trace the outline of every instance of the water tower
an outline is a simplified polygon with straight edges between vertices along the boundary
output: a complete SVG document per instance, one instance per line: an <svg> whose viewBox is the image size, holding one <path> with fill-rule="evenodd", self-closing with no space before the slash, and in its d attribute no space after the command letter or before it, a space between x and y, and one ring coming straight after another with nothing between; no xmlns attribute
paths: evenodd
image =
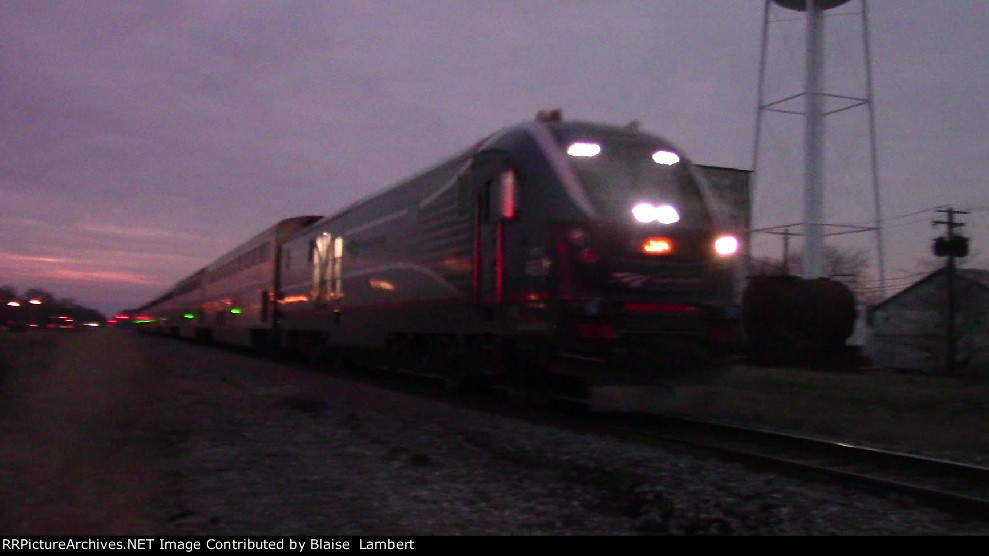
<svg viewBox="0 0 989 556"><path fill-rule="evenodd" d="M872 99L872 82L867 5L866 0L859 0L861 7L862 51L865 69L865 96L842 94L829 90L825 77L826 42L825 37L825 23L829 10L849 4L852 0L766 0L764 10L753 167L758 177L763 118L767 112L802 115L804 119L803 148L804 195L803 202L803 218L799 225L804 237L803 277L807 279L822 277L824 238L836 225L827 224L824 212L825 168L825 117L861 106L867 107L869 122L869 142L875 227L839 227L835 233L847 233L851 231L875 230L880 280L885 297L885 271L882 234L880 229L881 215L876 147L875 120ZM805 77L802 90L778 99L766 99L767 54L769 50L769 25L794 18L772 19L777 11L805 19ZM843 16L853 15L844 11Z"/></svg>

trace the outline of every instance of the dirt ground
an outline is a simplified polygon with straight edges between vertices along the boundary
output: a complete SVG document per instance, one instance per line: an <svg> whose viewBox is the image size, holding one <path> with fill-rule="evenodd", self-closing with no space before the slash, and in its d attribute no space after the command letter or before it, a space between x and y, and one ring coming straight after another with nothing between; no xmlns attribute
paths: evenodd
<svg viewBox="0 0 989 556"><path fill-rule="evenodd" d="M37 333L0 335L0 415L0 535L85 535L152 534L160 518L151 511L161 490L158 464L164 448L155 413L155 397L160 391L153 364L135 342L117 341L116 335L102 331L60 334Z"/></svg>

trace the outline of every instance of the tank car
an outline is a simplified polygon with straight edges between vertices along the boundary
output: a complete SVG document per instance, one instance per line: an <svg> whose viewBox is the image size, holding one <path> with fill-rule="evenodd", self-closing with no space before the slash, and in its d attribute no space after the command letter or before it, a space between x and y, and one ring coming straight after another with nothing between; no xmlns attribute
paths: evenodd
<svg viewBox="0 0 989 556"><path fill-rule="evenodd" d="M822 278L810 280L788 276L755 276L751 278L742 298L742 319L748 342L749 355L755 363L774 365L799 365L815 367L837 367L852 364L852 353L844 344L853 331L856 315L855 297L849 288L837 280Z"/></svg>

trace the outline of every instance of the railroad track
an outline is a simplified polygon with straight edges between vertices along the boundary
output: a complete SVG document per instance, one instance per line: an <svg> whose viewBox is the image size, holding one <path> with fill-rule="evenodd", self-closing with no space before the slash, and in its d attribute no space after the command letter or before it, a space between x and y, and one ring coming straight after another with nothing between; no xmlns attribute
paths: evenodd
<svg viewBox="0 0 989 556"><path fill-rule="evenodd" d="M714 453L724 457L792 474L797 473L844 483L884 496L893 494L967 518L989 521L989 467L798 435L736 425L691 419L678 416L646 414L614 414L604 417L585 413L585 400L566 402L565 397L550 404L563 411L551 411L527 405L508 404L484 396L455 400L439 390L411 387L408 380L388 387L455 403L462 403L472 408L559 426L626 438L632 441L674 443ZM343 374L381 385L382 381L363 373L350 372ZM292 365L312 369L310 365Z"/></svg>
<svg viewBox="0 0 989 556"><path fill-rule="evenodd" d="M989 467L792 434L672 416L640 415L628 418L626 423L617 428L621 433L655 441L670 442L714 452L727 457L788 472L822 476L882 495L898 495L921 504L929 505L968 519L989 520Z"/></svg>

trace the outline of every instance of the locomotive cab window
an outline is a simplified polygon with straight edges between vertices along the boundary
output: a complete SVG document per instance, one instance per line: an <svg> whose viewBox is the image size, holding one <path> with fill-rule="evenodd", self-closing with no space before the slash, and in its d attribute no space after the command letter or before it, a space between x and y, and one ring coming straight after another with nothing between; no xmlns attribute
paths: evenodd
<svg viewBox="0 0 989 556"><path fill-rule="evenodd" d="M558 137L564 149L578 145L595 145L594 151L572 151L568 159L594 205L607 216L618 219L633 219L632 209L639 203L670 204L678 213L677 221L688 227L704 227L710 225L710 216L699 186L683 160L669 147L657 142L628 137L620 134L607 134L590 144L584 136Z"/></svg>
<svg viewBox="0 0 989 556"><path fill-rule="evenodd" d="M328 287L330 283L329 271L331 267L330 260L332 240L332 236L328 233L324 232L312 240L311 243L314 247L310 252L310 256L313 263L312 274L312 282L313 282L311 295L313 300L318 304L324 303L329 299L330 293Z"/></svg>
<svg viewBox="0 0 989 556"><path fill-rule="evenodd" d="M505 170L496 177L486 182L481 203L485 223L492 223L502 219L512 219L516 218L518 199L516 175L514 170Z"/></svg>

